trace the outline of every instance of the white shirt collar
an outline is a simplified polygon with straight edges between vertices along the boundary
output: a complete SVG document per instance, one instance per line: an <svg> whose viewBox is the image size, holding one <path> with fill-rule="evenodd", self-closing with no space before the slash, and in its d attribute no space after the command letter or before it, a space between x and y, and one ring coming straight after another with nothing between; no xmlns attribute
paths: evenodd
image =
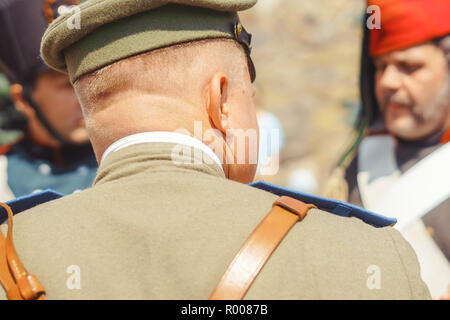
<svg viewBox="0 0 450 320"><path fill-rule="evenodd" d="M122 138L110 145L104 153L102 157L101 162L102 162L111 154L127 147L139 144L148 143L167 143L180 144L184 145L201 150L209 156L222 168L221 162L215 153L205 144L201 141L187 135L173 132L145 132L132 135Z"/></svg>

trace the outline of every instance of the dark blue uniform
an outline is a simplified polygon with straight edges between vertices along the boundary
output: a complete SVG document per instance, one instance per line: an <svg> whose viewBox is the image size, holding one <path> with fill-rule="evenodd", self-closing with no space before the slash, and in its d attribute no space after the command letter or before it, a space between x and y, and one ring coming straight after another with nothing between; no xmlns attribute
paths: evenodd
<svg viewBox="0 0 450 320"><path fill-rule="evenodd" d="M12 146L8 152L0 156L0 201L5 201L35 192L47 189L51 189L64 194L68 194L90 187L94 180L97 169L97 164L90 145L82 146L69 146L58 149L47 148L39 146L27 139L23 140Z"/></svg>

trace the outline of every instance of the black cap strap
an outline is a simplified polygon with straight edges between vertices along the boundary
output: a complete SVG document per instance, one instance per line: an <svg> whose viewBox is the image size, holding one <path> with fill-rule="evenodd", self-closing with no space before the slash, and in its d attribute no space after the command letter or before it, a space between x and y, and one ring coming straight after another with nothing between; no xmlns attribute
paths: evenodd
<svg viewBox="0 0 450 320"><path fill-rule="evenodd" d="M235 40L241 44L244 48L246 52L248 61L249 70L252 82L254 82L256 78L256 69L254 65L253 61L251 58L251 53L252 49L251 44L252 38L252 34L248 33L242 24L239 21L234 24L233 28Z"/></svg>
<svg viewBox="0 0 450 320"><path fill-rule="evenodd" d="M23 88L23 96L24 98L33 109L35 112L37 117L41 123L53 138L57 140L62 145L71 145L72 143L67 140L60 135L51 125L44 115L40 110L36 104L34 102L31 96L31 90L30 85L24 85Z"/></svg>

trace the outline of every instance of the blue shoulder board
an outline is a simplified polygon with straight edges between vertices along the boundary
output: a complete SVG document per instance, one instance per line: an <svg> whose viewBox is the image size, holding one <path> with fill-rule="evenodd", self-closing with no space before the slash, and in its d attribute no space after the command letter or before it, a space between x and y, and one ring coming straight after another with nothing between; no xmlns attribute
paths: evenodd
<svg viewBox="0 0 450 320"><path fill-rule="evenodd" d="M341 216L348 217L356 217L369 224L375 227L384 227L393 225L398 221L394 218L389 218L369 211L351 204L340 201L338 201L294 191L281 187L263 181L259 181L248 185L249 186L263 190L279 196L288 196L309 204L314 204L321 210ZM47 190L42 192L29 195L17 198L6 203L11 207L15 215L22 212L44 203L63 197L64 195L51 190ZM0 224L4 223L7 219L7 211L0 207Z"/></svg>
<svg viewBox="0 0 450 320"><path fill-rule="evenodd" d="M44 203L63 197L64 195L51 190L46 190L41 192L28 195L17 198L5 203L10 206L12 210L15 215L19 213L27 210ZM4 223L8 218L6 210L2 207L0 207L0 224Z"/></svg>
<svg viewBox="0 0 450 320"><path fill-rule="evenodd" d="M389 218L369 211L351 204L340 201L338 201L294 191L284 188L263 181L259 181L248 185L268 192L269 192L278 196L288 196L309 204L313 204L318 207L318 209L344 217L354 217L358 218L366 223L378 228L394 225L397 221L395 218Z"/></svg>

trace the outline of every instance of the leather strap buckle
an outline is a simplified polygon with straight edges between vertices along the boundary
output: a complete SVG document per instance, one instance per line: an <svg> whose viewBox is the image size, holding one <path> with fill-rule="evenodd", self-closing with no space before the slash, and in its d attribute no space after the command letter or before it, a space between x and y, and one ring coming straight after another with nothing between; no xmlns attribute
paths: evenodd
<svg viewBox="0 0 450 320"><path fill-rule="evenodd" d="M313 208L317 208L315 205L311 204L306 204L300 201L290 197L286 196L281 196L279 199L274 202L273 206L279 206L285 209L298 216L299 216L301 222L301 220L303 220L309 210Z"/></svg>
<svg viewBox="0 0 450 320"><path fill-rule="evenodd" d="M274 202L272 209L250 236L239 251L230 264L222 278L210 297L211 300L232 300L243 299L247 292L265 264L292 227L299 221L303 219L311 208L316 208L314 205L306 204L300 201L286 196L282 196L278 200Z"/></svg>

